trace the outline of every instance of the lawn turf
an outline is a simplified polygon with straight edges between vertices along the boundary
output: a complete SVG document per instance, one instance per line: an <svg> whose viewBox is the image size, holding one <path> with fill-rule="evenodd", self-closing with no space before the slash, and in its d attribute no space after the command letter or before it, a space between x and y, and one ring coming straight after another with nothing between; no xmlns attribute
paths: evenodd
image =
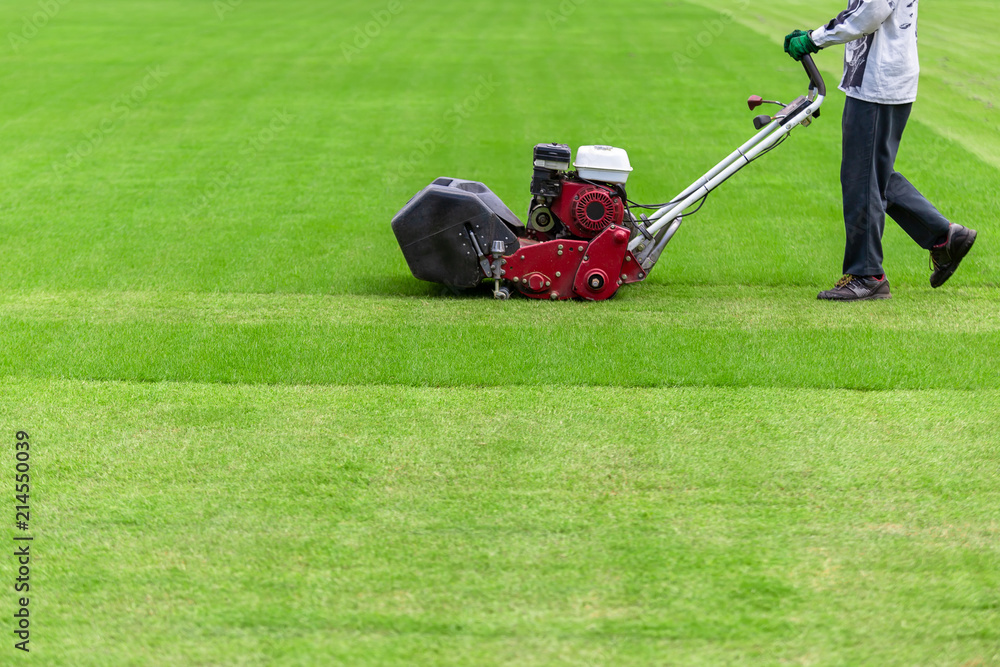
<svg viewBox="0 0 1000 667"><path fill-rule="evenodd" d="M758 389L470 388L240 386L24 380L1 385L7 397L0 419L32 423L39 526L36 609L39 658L47 665L169 664L734 664L988 664L995 660L1000 616L996 469L997 393Z"/></svg>
<svg viewBox="0 0 1000 667"><path fill-rule="evenodd" d="M838 277L843 236L838 187L840 93L832 92L821 119L720 189L682 229L648 280L601 304L459 299L411 278L388 226L391 215L419 188L442 174L483 180L519 213L525 208L531 146L537 142L612 143L630 151L632 199L663 202L750 135L749 93L791 98L806 88L802 70L779 52L782 34L832 17L842 3L786 0L748 8L718 30L714 22L741 0L623 4L407 2L356 52L354 38L389 3L226 2L67 2L30 38L2 49L0 240L0 430L33 434L36 603L30 660L46 665L189 664L1000 664L997 582L998 270L997 48L993 5L973 0L925 6L920 33L925 75L898 166L952 218L982 231L975 250L946 288L929 290L925 254L890 223L884 245L894 301L843 307L813 299ZM16 0L0 7L0 26L17 36L40 5ZM817 56L833 89L841 50ZM0 664L23 664L11 647L2 647ZM12 579L12 559L0 559L0 578ZM13 593L0 606L10 619Z"/></svg>
<svg viewBox="0 0 1000 667"><path fill-rule="evenodd" d="M913 289L874 309L868 304L834 304L817 301L809 288L709 287L638 285L610 301L598 303L518 300L500 304L489 298L330 296L229 294L69 293L0 298L6 315L0 333L7 344L0 352L0 375L107 380L288 384L387 384L417 386L709 386L871 389L997 389L1000 359L988 351L1000 349L1000 296L991 288Z"/></svg>

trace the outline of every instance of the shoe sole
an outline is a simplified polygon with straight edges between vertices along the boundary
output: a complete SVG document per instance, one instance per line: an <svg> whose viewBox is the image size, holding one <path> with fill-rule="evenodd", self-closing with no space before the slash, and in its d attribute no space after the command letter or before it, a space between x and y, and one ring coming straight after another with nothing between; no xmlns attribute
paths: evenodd
<svg viewBox="0 0 1000 667"><path fill-rule="evenodd" d="M970 230L970 234L966 243L963 247L958 249L959 251L957 259L952 263L952 267L947 273L943 274L943 278L936 285L931 281L931 286L935 289L945 284L956 271L960 263L972 248L977 238L978 232L974 230Z"/></svg>
<svg viewBox="0 0 1000 667"><path fill-rule="evenodd" d="M885 300L893 298L891 294L873 294L873 295L862 297L846 299L817 297L818 300L822 300L834 302L850 302L872 300Z"/></svg>
<svg viewBox="0 0 1000 667"><path fill-rule="evenodd" d="M884 300L892 298L891 292L888 291L884 292L876 292L868 296L851 298L823 298L822 293L816 297L819 300L838 302L849 302L871 300Z"/></svg>

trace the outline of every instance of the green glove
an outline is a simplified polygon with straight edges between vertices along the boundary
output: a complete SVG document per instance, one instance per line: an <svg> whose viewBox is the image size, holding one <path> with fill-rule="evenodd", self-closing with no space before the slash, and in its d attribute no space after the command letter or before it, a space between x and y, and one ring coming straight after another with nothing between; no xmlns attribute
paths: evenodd
<svg viewBox="0 0 1000 667"><path fill-rule="evenodd" d="M800 36L807 33L802 30L796 30L786 36L784 42L784 49L785 53L789 53L789 48L791 40L796 37Z"/></svg>
<svg viewBox="0 0 1000 667"><path fill-rule="evenodd" d="M799 61L807 54L817 53L819 49L812 40L808 32L800 30L796 30L785 37L785 52L789 54L794 60Z"/></svg>

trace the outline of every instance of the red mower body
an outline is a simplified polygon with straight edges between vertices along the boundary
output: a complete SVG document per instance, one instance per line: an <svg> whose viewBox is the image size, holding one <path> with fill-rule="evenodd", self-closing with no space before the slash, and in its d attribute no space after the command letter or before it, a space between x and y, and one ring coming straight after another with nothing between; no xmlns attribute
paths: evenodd
<svg viewBox="0 0 1000 667"><path fill-rule="evenodd" d="M612 297L621 285L640 281L645 278L645 273L627 247L630 234L627 229L618 225L610 225L591 240L559 239L522 246L516 253L503 257L501 261L503 277L525 296L538 299L564 300L576 297L588 300L603 300Z"/></svg>

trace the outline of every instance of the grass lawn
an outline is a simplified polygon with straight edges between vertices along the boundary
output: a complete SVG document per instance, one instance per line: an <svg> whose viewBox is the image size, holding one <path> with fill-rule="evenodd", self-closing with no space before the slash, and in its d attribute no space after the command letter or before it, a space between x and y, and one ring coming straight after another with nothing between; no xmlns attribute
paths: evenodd
<svg viewBox="0 0 1000 667"><path fill-rule="evenodd" d="M13 649L16 561L0 557L0 665L653 664L1000 665L1000 254L999 14L984 0L926 3L921 20L922 88L897 166L951 218L981 231L976 248L945 288L930 290L926 255L890 222L884 245L893 301L844 306L814 300L838 278L843 244L839 186L841 92L832 92L820 120L718 190L678 234L650 278L603 303L457 298L411 277L388 225L393 213L433 178L446 175L485 181L519 214L527 205L531 147L538 142L609 143L627 148L634 168L628 194L638 201L665 201L752 133L747 95L791 98L805 91L805 73L780 51L783 34L833 17L844 2L709 0L620 3L319 2L207 0L59 3L11 0L1 7L0 198L0 423L12 546L14 435L28 430L32 444L31 654ZM842 49L816 58L834 89Z"/></svg>

